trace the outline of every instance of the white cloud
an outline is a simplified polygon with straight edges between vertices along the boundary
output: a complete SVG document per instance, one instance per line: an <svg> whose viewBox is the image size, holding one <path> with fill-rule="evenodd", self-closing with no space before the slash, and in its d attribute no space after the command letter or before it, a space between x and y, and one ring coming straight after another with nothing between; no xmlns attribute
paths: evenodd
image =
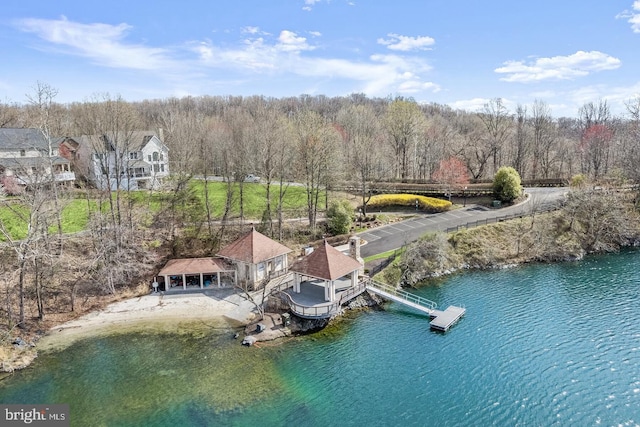
<svg viewBox="0 0 640 427"><path fill-rule="evenodd" d="M319 37L322 36L322 33L317 31L310 31L309 34L315 37Z"/></svg>
<svg viewBox="0 0 640 427"><path fill-rule="evenodd" d="M243 27L241 30L242 33L251 34L258 34L260 31L259 27L251 26L245 26L247 27Z"/></svg>
<svg viewBox="0 0 640 427"><path fill-rule="evenodd" d="M345 92L362 92L372 96L386 96L392 93L403 93L436 92L441 89L436 83L430 82L426 76L432 67L422 58L388 54L375 54L359 60L322 57L315 53L315 46L309 43L308 39L290 30L283 30L276 36L262 32L258 27L244 27L245 39L234 45L217 43L211 40L185 42L181 48L177 45L170 48L158 48L127 42L127 37L132 28L127 24L112 25L99 23L84 24L63 19L55 20L26 19L17 24L22 31L33 33L46 43L41 48L55 49L64 54L88 58L94 63L102 66L154 71L162 79L170 82L174 89L201 87L205 81L220 87L239 84L243 80L247 83L254 79L279 78L312 81L320 88L330 89L334 84L341 85Z"/></svg>
<svg viewBox="0 0 640 427"><path fill-rule="evenodd" d="M488 98L471 98L473 99L455 101L448 104L451 108L456 109L468 111L473 111L473 112L481 110L485 104L489 103L492 100Z"/></svg>
<svg viewBox="0 0 640 427"><path fill-rule="evenodd" d="M632 31L635 33L640 33L640 0L635 0L632 6L632 11L625 10L625 11L617 15L616 18L628 19L628 21L631 25Z"/></svg>
<svg viewBox="0 0 640 427"><path fill-rule="evenodd" d="M432 68L421 58L406 58L396 55L371 55L368 61L356 61L332 58L312 57L299 47L305 43L295 34L287 32L271 44L266 40L261 38L245 42L242 46L230 49L218 47L209 42L203 42L193 45L193 50L197 52L203 66L213 68L234 69L238 72L247 73L269 73L319 79L330 81L342 79L357 82L352 92L363 92L373 96L386 96L391 93L415 93L421 91L437 92L440 88L437 84L424 81L422 76Z"/></svg>
<svg viewBox="0 0 640 427"><path fill-rule="evenodd" d="M426 36L419 36L415 37L405 36L393 33L386 34L390 38L388 39L379 38L377 41L378 43L386 46L392 50L406 51L419 50L429 50L431 45L435 44L435 40L433 38Z"/></svg>
<svg viewBox="0 0 640 427"><path fill-rule="evenodd" d="M317 3L318 3L322 0L305 0L304 3L305 5L302 9L306 11L311 11L313 6Z"/></svg>
<svg viewBox="0 0 640 427"><path fill-rule="evenodd" d="M528 64L523 61L506 61L503 66L493 70L497 73L507 75L500 80L510 82L529 82L545 80L567 80L588 75L593 72L616 69L620 67L621 63L619 59L598 51L579 51L574 54L566 56L558 56L546 58L538 58Z"/></svg>
<svg viewBox="0 0 640 427"><path fill-rule="evenodd" d="M311 46L306 42L306 38L299 36L295 33L287 30L282 30L278 38L279 43L276 46L278 49L289 52L299 52L305 50L312 50L316 47Z"/></svg>
<svg viewBox="0 0 640 427"><path fill-rule="evenodd" d="M87 57L99 64L117 68L129 68L145 70L155 70L169 66L168 51L161 48L154 48L139 44L128 44L121 41L132 27L126 24L112 25L100 23L84 24L70 21L64 16L57 20L33 19L25 19L16 22L16 26L22 31L36 34L40 38L57 46L67 49L67 53Z"/></svg>

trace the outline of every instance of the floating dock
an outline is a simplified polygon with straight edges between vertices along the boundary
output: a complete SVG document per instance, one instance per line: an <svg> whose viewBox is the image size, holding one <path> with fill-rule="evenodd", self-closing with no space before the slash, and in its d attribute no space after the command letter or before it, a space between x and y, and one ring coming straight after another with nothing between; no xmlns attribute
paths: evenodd
<svg viewBox="0 0 640 427"><path fill-rule="evenodd" d="M432 319L430 323L430 328L440 331L445 332L452 326L465 314L466 310L465 308L454 306L449 306L445 311L438 310L434 310L429 314Z"/></svg>
<svg viewBox="0 0 640 427"><path fill-rule="evenodd" d="M432 320L430 322L430 327L435 330L445 332L459 320L465 314L466 309L462 307L452 306L447 307L444 311L436 309L436 303L419 296L410 293L404 290L397 288L371 280L367 281L367 289L383 297L397 302L428 314Z"/></svg>

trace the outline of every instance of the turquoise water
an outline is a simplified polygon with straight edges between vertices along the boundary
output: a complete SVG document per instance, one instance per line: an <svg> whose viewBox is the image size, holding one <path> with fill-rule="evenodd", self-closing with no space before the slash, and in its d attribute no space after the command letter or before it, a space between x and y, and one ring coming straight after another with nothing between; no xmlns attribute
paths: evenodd
<svg viewBox="0 0 640 427"><path fill-rule="evenodd" d="M321 333L259 348L244 348L231 338L231 332L222 334L197 327L194 335L129 334L83 341L63 351L41 355L33 367L0 382L0 403L71 403L72 425L167 425L227 425L378 426L395 425L474 426L497 425L531 426L640 425L640 250L615 255L591 257L576 263L524 267L498 271L465 273L419 289L415 292L444 306L464 303L468 314L446 334L430 332L425 316L391 303L384 311L362 312Z"/></svg>

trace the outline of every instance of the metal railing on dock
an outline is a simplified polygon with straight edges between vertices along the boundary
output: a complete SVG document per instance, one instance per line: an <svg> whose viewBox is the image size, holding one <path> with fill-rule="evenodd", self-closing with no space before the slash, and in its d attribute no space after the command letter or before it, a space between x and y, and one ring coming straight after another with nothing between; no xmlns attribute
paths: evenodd
<svg viewBox="0 0 640 427"><path fill-rule="evenodd" d="M435 302L419 296L410 293L402 289L375 281L371 279L367 281L367 287L371 289L375 292L375 290L379 290L400 299L420 306L430 311L435 310L437 306Z"/></svg>

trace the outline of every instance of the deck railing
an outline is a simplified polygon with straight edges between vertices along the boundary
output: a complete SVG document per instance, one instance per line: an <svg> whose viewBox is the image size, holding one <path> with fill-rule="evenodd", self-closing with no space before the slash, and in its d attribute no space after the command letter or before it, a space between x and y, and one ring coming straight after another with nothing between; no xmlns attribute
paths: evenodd
<svg viewBox="0 0 640 427"><path fill-rule="evenodd" d="M289 294L285 292L281 293L286 296L291 311L297 315L304 318L326 318L337 312L340 306L340 302L335 302L324 305L307 306L295 302Z"/></svg>
<svg viewBox="0 0 640 427"><path fill-rule="evenodd" d="M438 305L434 302L425 298L415 295L403 290L389 285L374 281L375 280L369 280L367 283L367 287L374 288L407 301L427 308L431 310L435 310Z"/></svg>
<svg viewBox="0 0 640 427"><path fill-rule="evenodd" d="M340 293L340 298L336 301L318 305L308 306L302 304L296 303L288 293L282 291L282 294L286 296L287 301L292 312L301 317L306 318L327 318L339 312L341 306L365 291L367 286L367 281L365 280L359 282L356 286L348 288ZM273 287L272 292L280 291L281 285Z"/></svg>

